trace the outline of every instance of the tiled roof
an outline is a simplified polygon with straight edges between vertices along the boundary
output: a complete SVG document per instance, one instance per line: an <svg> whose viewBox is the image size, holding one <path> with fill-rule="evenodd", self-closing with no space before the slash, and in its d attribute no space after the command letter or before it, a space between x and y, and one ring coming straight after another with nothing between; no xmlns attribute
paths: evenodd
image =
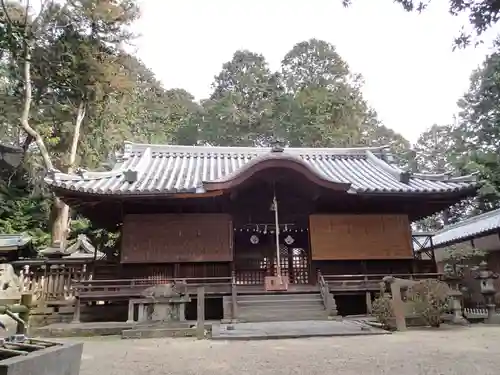
<svg viewBox="0 0 500 375"><path fill-rule="evenodd" d="M470 238L494 230L500 229L500 208L462 221L445 227L433 235L432 240L434 246L441 246L458 242L464 239Z"/></svg>
<svg viewBox="0 0 500 375"><path fill-rule="evenodd" d="M182 193L202 193L206 191L203 184L225 181L235 177L243 170L264 160L275 159L287 159L299 164L320 179L332 183L350 184L349 193L435 193L456 191L472 188L475 184L475 176L453 177L447 174L437 175L411 174L390 165L384 160L387 156L383 148L357 148L345 149L323 148L286 148L279 150L268 148L244 147L173 146L126 143L120 160L111 171L101 172L88 172L82 169L71 175L52 170L44 180L51 186L68 190L101 195L148 195Z"/></svg>
<svg viewBox="0 0 500 375"><path fill-rule="evenodd" d="M31 236L24 234L0 234L0 250L16 250L23 247L27 245L31 242Z"/></svg>
<svg viewBox="0 0 500 375"><path fill-rule="evenodd" d="M86 235L80 234L74 244L65 249L58 247L48 247L39 251L40 254L44 256L61 256L65 259L87 259L85 258L101 260L105 258L105 254L100 251L95 249Z"/></svg>

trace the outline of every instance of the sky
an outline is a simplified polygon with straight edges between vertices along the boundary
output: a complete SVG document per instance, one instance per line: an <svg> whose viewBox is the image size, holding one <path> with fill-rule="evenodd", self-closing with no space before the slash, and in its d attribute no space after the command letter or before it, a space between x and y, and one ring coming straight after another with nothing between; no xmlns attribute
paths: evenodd
<svg viewBox="0 0 500 375"><path fill-rule="evenodd" d="M281 59L297 43L314 37L332 43L353 72L362 74L365 81L363 92L365 98L376 111L384 124L400 133L414 143L421 133L434 124L451 124L457 111L456 101L468 90L470 73L479 66L489 50L492 32L484 45L452 52L452 43L463 25L467 25L466 19L450 16L447 11L447 1L435 0L422 15L405 13L400 6L391 0L354 0L351 7L344 9L339 0L141 0L142 16L134 28L139 37L135 43L135 51L167 88L184 88L199 100L209 95L213 78L221 69L223 63L230 60L237 49L246 49L263 54L273 70L279 69Z"/></svg>

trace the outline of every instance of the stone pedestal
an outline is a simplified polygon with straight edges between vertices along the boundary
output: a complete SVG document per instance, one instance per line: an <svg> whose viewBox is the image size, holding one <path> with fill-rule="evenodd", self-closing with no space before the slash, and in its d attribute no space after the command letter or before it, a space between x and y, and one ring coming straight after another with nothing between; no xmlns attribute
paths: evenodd
<svg viewBox="0 0 500 375"><path fill-rule="evenodd" d="M500 319L495 312L496 308L494 298L496 291L494 281L499 278L498 274L488 269L488 264L483 260L479 265L476 270L476 274L474 278L480 281L481 294L484 296L485 302L488 312L487 318L485 319L484 323L489 324L498 324Z"/></svg>
<svg viewBox="0 0 500 375"><path fill-rule="evenodd" d="M185 321L185 304L191 301L190 296L184 296L180 297L162 297L156 298L148 297L136 299L131 299L129 302L129 309L127 323L134 323L134 307L137 306L138 310L138 322L172 322Z"/></svg>
<svg viewBox="0 0 500 375"><path fill-rule="evenodd" d="M462 306L461 302L462 294L461 292L457 290L453 290L450 294L450 295L452 303L451 309L452 307L452 317L451 322L452 324L461 325L467 325L468 321L464 318L462 310Z"/></svg>
<svg viewBox="0 0 500 375"><path fill-rule="evenodd" d="M176 303L166 302L168 303L156 303L152 305L152 311L148 320L155 321L185 321L185 313L184 302Z"/></svg>
<svg viewBox="0 0 500 375"><path fill-rule="evenodd" d="M496 306L494 302L494 295L485 295L487 311L488 313L487 317L484 321L485 324L493 324L495 325L500 324L500 315L496 314Z"/></svg>

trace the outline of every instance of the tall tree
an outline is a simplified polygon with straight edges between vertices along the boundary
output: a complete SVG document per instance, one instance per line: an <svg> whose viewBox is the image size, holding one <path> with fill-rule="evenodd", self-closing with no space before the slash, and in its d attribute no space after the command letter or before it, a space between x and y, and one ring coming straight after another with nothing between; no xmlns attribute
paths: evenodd
<svg viewBox="0 0 500 375"><path fill-rule="evenodd" d="M56 168L69 172L75 168L79 139L86 112L91 103L100 100L113 91L117 78L120 79L119 66L115 61L119 47L130 36L124 30L137 16L137 8L133 2L127 0L117 1L83 0L63 2L59 1L43 1L39 14L33 15L29 6L22 8L20 2L11 5L2 0L2 18L1 30L6 40L3 52L13 63L13 71L18 73L20 84L23 88L22 103L23 109L19 126L27 133L26 141L35 140L46 171ZM66 236L69 220L69 208L54 196L52 236L53 241L63 243Z"/></svg>
<svg viewBox="0 0 500 375"><path fill-rule="evenodd" d="M327 42L316 39L311 39L296 44L285 56L281 63L283 80L286 88L288 92L297 93L306 88L326 88L333 92L344 89L347 85L352 89L357 88L360 77L352 74L347 64L337 52L335 46Z"/></svg>
<svg viewBox="0 0 500 375"><path fill-rule="evenodd" d="M454 167L452 164L453 151L455 144L455 140L452 133L452 127L448 125L437 125L435 124L429 129L422 133L414 146L414 150L416 153L416 162L418 171L426 173L443 173L452 171Z"/></svg>
<svg viewBox="0 0 500 375"><path fill-rule="evenodd" d="M500 44L498 40L495 44L495 50L485 60L481 67L471 74L469 90L458 103L460 110L458 121L454 129L456 144L455 149L460 167L465 171L479 172L479 177L482 181L482 185L478 199L475 206L479 213L499 206L500 188L500 80Z"/></svg>
<svg viewBox="0 0 500 375"><path fill-rule="evenodd" d="M270 70L263 56L249 51L237 51L231 61L224 64L221 72L216 76L213 85L213 91L209 99L203 102L204 113L202 117L201 134L202 141L212 144L227 145L267 145L273 134L273 114L277 93L280 89L277 77Z"/></svg>
<svg viewBox="0 0 500 375"><path fill-rule="evenodd" d="M457 166L456 145L456 138L451 125L439 125L435 124L422 133L414 146L415 160L414 168L421 173L429 173L434 174L451 173L455 171ZM444 212L438 213L422 220L415 224L419 230L430 231L440 230L444 225L456 222L464 218L471 202L467 200L449 208Z"/></svg>
<svg viewBox="0 0 500 375"><path fill-rule="evenodd" d="M289 104L286 120L280 122L291 145L343 147L364 145L377 146L384 144L392 145L398 152L408 148L408 143L404 138L383 126L377 118L376 112L368 106L362 96L361 90L363 81L361 76L351 72L348 65L340 56L333 45L322 40L312 39L297 44L287 53L282 62L282 78Z"/></svg>

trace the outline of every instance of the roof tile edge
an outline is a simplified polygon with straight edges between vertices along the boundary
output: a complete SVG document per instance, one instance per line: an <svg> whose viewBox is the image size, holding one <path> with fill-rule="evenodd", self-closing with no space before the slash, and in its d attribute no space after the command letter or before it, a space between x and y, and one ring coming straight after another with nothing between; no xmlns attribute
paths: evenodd
<svg viewBox="0 0 500 375"><path fill-rule="evenodd" d="M132 153L138 153L143 152L149 148L152 153L158 152L179 153L201 153L224 154L236 154L240 153L257 154L272 152L272 147L231 146L191 145L193 146L180 145L158 144L135 143L126 141L124 148L123 157L127 157ZM314 154L363 155L367 150L376 153L381 153L388 146L378 146L376 147L362 147L340 148L288 147L283 147L283 152L297 154Z"/></svg>

